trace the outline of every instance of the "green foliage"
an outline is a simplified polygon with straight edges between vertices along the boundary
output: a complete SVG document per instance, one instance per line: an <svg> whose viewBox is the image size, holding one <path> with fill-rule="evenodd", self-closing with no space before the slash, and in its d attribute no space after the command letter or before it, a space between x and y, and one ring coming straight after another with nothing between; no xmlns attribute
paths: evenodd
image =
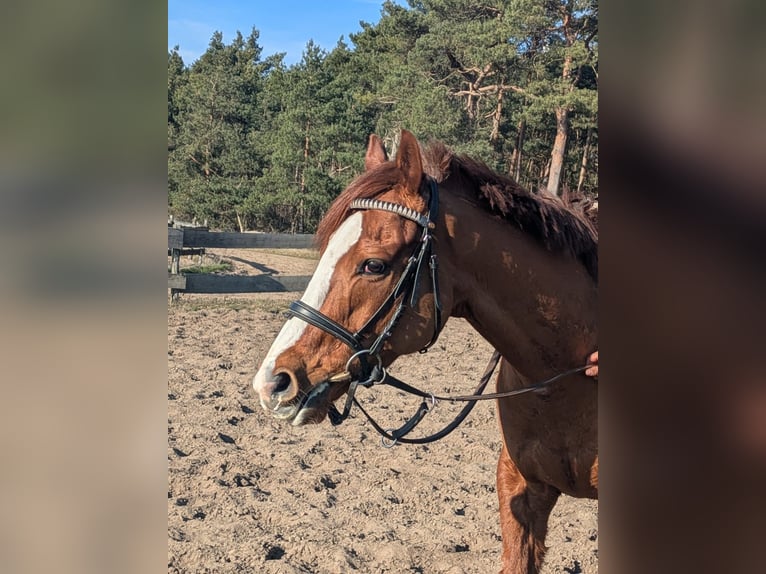
<svg viewBox="0 0 766 574"><path fill-rule="evenodd" d="M233 269L233 265L229 262L221 262L221 263L197 265L188 266L181 269L181 272L187 274L208 274L223 273L231 271Z"/></svg>
<svg viewBox="0 0 766 574"><path fill-rule="evenodd" d="M281 53L262 58L257 29L226 44L220 32L213 35L206 53L188 67L175 49L168 53L168 183L170 211L179 219L207 219L214 228L312 232L329 204L363 168L364 150L370 133L378 133L392 152L402 127L412 131L423 141L439 138L459 152L474 155L501 172L518 173L520 183L535 189L544 187L556 132L555 111L566 110L569 124L562 183L573 189L578 185L583 157L587 159L581 189L596 194L598 157L597 102L598 66L597 6L593 0L410 0L408 8L384 1L378 24L362 23L362 31L351 35L352 48L342 40L328 53L309 41L299 63L286 67Z"/></svg>

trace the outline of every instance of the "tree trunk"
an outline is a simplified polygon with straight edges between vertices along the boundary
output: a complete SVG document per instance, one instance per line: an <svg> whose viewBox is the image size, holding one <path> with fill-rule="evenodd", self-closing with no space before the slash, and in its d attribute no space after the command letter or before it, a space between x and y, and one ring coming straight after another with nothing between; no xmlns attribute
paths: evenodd
<svg viewBox="0 0 766 574"><path fill-rule="evenodd" d="M553 149L551 155L551 164L547 187L547 191L550 195L555 196L559 194L559 190L568 134L568 111L565 107L560 107L555 109L556 121L556 134Z"/></svg>
<svg viewBox="0 0 766 574"><path fill-rule="evenodd" d="M540 173L537 182L536 189L539 190L543 189L543 185L547 178L550 172L551 164L551 159L549 158L545 165L541 167Z"/></svg>
<svg viewBox="0 0 766 574"><path fill-rule="evenodd" d="M300 192L303 193L305 192L305 171L307 170L309 161L310 139L309 135L310 133L311 123L309 120L306 125L304 147L303 153L304 161L303 169L301 170L300 181Z"/></svg>
<svg viewBox="0 0 766 574"><path fill-rule="evenodd" d="M497 96L497 103L495 111L493 114L493 125L492 130L490 136L490 141L495 143L499 137L499 126L502 114L504 91L499 88Z"/></svg>
<svg viewBox="0 0 766 574"><path fill-rule="evenodd" d="M551 196L558 196L568 135L569 119L569 108L565 105L555 108L556 124L556 134L551 155L551 164L550 175L548 180L547 191ZM576 80L572 83L572 67L573 61L571 53L567 53L563 61L562 80L568 87L567 92L571 93L575 88ZM575 39L570 28L572 4L568 3L562 7L564 11L563 18L563 28L567 47L571 47Z"/></svg>
<svg viewBox="0 0 766 574"><path fill-rule="evenodd" d="M580 170L577 187L577 192L580 192L584 181L587 167L589 152L592 130L592 128L588 128L586 139L584 147Z"/></svg>
<svg viewBox="0 0 766 574"><path fill-rule="evenodd" d="M517 129L517 138L515 147L512 154L510 173L514 180L520 182L522 155L522 149L524 140L526 125L525 119L521 119L518 124Z"/></svg>
<svg viewBox="0 0 766 574"><path fill-rule="evenodd" d="M534 168L535 166L534 160L535 159L531 158L527 161L527 165L524 177L523 183L519 182L522 186L527 188L531 188L533 179Z"/></svg>

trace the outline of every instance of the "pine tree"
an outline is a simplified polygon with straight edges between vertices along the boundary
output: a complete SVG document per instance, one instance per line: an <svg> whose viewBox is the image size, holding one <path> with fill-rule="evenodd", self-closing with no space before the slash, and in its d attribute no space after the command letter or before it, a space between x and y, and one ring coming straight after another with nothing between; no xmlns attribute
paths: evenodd
<svg viewBox="0 0 766 574"><path fill-rule="evenodd" d="M591 195L597 187L598 135L597 123L598 15L595 0L409 0L409 8L385 1L378 24L362 23L362 31L351 35L353 50L341 39L329 54L310 40L298 65L285 66L283 53L262 58L255 28L246 39L240 34L227 46L220 33L215 33L205 54L187 69L176 49L168 53L168 152L169 204L177 217L206 219L219 227L311 232L333 198L361 171L368 135L377 132L393 153L400 128L412 130L421 140L442 139L458 152L469 153L519 180L526 187L559 195L564 187Z"/></svg>
<svg viewBox="0 0 766 574"><path fill-rule="evenodd" d="M187 70L176 46L168 55L168 152L171 153L176 149L178 134L181 128L181 123L178 91L185 85L188 80L187 75ZM178 193L179 185L178 181L169 173L168 184L168 193L171 198Z"/></svg>
<svg viewBox="0 0 766 574"><path fill-rule="evenodd" d="M573 120L594 130L597 105L598 28L598 14L596 1L591 0L515 0L514 4L517 14L526 16L520 20L531 76L536 79L528 83L524 90L536 110L553 115L554 123L554 135L546 186L547 192L552 195L560 194L568 141Z"/></svg>
<svg viewBox="0 0 766 574"><path fill-rule="evenodd" d="M189 68L186 82L177 89L178 118L181 126L176 137L176 145L169 155L169 179L174 182L175 189L171 189L171 206L179 217L206 219L219 227L233 229L238 227L242 203L254 189L254 184L263 170L263 160L257 148L249 144L249 140L259 121L256 104L260 91L264 66L260 61L261 47L257 44L258 32L254 29L246 40L239 32L230 45L225 45L220 31L214 34L207 51Z"/></svg>

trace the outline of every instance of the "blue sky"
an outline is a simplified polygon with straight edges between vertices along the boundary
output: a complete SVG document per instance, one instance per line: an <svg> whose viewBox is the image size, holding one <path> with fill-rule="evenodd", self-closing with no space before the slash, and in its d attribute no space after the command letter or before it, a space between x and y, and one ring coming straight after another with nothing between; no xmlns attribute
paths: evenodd
<svg viewBox="0 0 766 574"><path fill-rule="evenodd" d="M375 23L379 21L383 0L168 0L168 50L177 45L185 64L190 64L206 50L212 35L216 30L221 31L225 44L231 42L238 29L246 37L254 26L260 32L259 44L263 49L262 58L278 52L286 52L285 63L289 65L299 62L307 42L311 39L322 48L328 51L332 50L342 35L347 44L351 45L349 34L361 31L360 21ZM406 0L395 0L396 4L407 5Z"/></svg>

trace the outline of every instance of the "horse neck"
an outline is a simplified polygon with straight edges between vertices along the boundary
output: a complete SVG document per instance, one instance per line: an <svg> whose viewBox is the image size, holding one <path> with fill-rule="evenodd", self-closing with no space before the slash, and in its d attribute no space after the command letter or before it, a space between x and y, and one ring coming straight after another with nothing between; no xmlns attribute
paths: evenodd
<svg viewBox="0 0 766 574"><path fill-rule="evenodd" d="M442 216L437 235L442 273L451 286L452 315L466 318L478 332L494 346L525 378L538 379L583 363L587 355L596 348L596 285L582 264L569 255L549 252L536 240L514 226L490 214L482 207L461 195L442 192Z"/></svg>

